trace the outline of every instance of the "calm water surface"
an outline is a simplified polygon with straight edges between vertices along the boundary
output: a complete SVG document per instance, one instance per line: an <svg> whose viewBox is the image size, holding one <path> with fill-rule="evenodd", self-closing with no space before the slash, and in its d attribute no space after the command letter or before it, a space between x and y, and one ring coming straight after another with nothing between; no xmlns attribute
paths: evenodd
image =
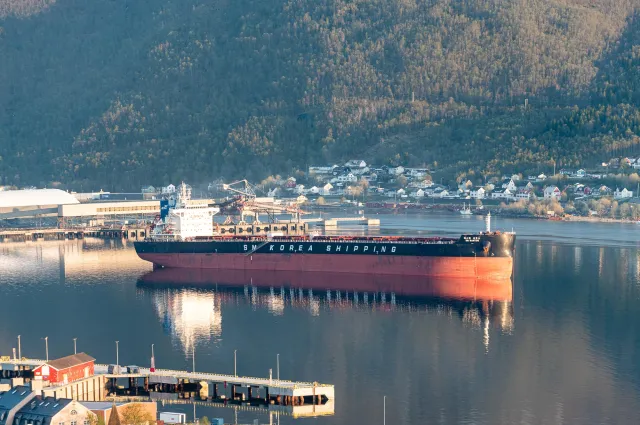
<svg viewBox="0 0 640 425"><path fill-rule="evenodd" d="M279 353L281 378L332 383L336 387L335 415L310 419L280 416L280 424L305 423L331 424L382 423L382 398L387 395L387 424L633 424L640 419L640 226L629 224L562 223L496 220L496 226L518 231L515 281L478 285L467 282L434 282L409 286L401 280L361 280L321 276L315 278L256 276L255 281L235 275L216 276L151 273L150 265L138 259L130 244L99 240L0 245L0 354L9 355L21 334L23 355L43 358L45 336L49 336L50 358L73 353L73 338L78 337L78 349L90 353L102 363L115 363L115 340L119 340L121 364L149 365L150 345L154 342L158 368L191 369L195 350L196 370L233 373L233 352L237 349L238 375L267 376L270 368L276 371L276 357ZM482 230L482 221L476 217L399 215L382 217L385 233L430 234ZM267 413L219 408L197 407L196 416L222 417L230 423L269 423ZM191 406L168 406L159 410L194 412Z"/></svg>

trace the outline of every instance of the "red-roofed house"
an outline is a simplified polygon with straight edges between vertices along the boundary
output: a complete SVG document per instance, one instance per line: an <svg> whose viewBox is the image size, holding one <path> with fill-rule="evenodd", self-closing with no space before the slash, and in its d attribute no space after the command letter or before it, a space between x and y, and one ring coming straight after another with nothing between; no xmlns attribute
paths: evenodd
<svg viewBox="0 0 640 425"><path fill-rule="evenodd" d="M94 375L94 358L84 353L79 353L51 361L34 369L34 373L35 379L45 380L54 384L71 382L90 377Z"/></svg>

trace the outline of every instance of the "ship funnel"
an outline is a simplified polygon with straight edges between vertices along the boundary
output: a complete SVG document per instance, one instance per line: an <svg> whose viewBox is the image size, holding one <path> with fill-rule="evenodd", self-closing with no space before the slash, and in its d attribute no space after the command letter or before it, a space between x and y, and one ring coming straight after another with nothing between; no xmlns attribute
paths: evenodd
<svg viewBox="0 0 640 425"><path fill-rule="evenodd" d="M485 231L488 233L492 232L491 231L491 216L490 211L485 218L485 222L486 226Z"/></svg>

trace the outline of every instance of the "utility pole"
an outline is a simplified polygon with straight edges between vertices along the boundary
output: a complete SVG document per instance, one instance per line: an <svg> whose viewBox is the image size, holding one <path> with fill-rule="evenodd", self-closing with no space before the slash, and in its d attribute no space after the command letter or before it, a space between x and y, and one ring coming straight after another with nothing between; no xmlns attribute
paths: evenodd
<svg viewBox="0 0 640 425"><path fill-rule="evenodd" d="M234 350L234 376L237 377L237 360L236 353L237 355L237 350Z"/></svg>
<svg viewBox="0 0 640 425"><path fill-rule="evenodd" d="M279 354L277 354L277 378L278 382L280 380L279 373Z"/></svg>
<svg viewBox="0 0 640 425"><path fill-rule="evenodd" d="M74 354L77 354L77 338L73 338L74 344Z"/></svg>
<svg viewBox="0 0 640 425"><path fill-rule="evenodd" d="M49 359L48 346L48 336L44 338L45 342L46 356L46 361L48 364Z"/></svg>
<svg viewBox="0 0 640 425"><path fill-rule="evenodd" d="M119 364L119 341L115 341L116 345L116 366L119 374L120 367Z"/></svg>
<svg viewBox="0 0 640 425"><path fill-rule="evenodd" d="M18 335L18 358L21 359L22 359L21 352L21 335Z"/></svg>

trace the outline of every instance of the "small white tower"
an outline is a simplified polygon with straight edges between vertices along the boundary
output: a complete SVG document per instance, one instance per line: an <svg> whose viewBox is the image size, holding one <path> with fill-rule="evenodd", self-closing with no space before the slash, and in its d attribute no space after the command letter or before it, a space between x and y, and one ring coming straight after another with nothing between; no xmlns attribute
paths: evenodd
<svg viewBox="0 0 640 425"><path fill-rule="evenodd" d="M486 226L485 231L488 233L492 232L491 231L491 216L490 211L485 218L485 224Z"/></svg>

